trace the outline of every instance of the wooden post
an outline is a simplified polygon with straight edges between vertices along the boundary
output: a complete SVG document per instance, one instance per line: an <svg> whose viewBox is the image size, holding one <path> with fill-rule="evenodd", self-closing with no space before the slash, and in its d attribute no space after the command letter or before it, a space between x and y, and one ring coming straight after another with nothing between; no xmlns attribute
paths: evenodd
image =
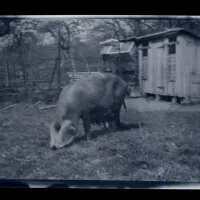
<svg viewBox="0 0 200 200"><path fill-rule="evenodd" d="M61 86L61 75L60 66L61 52L61 48L60 41L61 41L60 34L60 28L59 26L58 37L58 56L57 71L57 75L58 87L60 90Z"/></svg>
<svg viewBox="0 0 200 200"><path fill-rule="evenodd" d="M139 69L139 82L140 92L143 93L144 92L143 89L144 89L143 86L143 73L142 66L143 68L142 64L143 60L142 55L142 45L139 45L138 48L138 52L139 60L138 58L139 63L138 61L139 65L138 67Z"/></svg>
<svg viewBox="0 0 200 200"><path fill-rule="evenodd" d="M174 96L173 96L172 100L172 104L177 104L178 100L178 98Z"/></svg>
<svg viewBox="0 0 200 200"><path fill-rule="evenodd" d="M116 65L114 63L112 66L112 73L115 74L116 74Z"/></svg>
<svg viewBox="0 0 200 200"><path fill-rule="evenodd" d="M14 76L14 84L15 90L17 88L16 79L17 81L16 74L16 70L15 61L13 61L13 66L14 74L13 78Z"/></svg>
<svg viewBox="0 0 200 200"><path fill-rule="evenodd" d="M10 82L9 70L8 65L8 61L6 61L6 87L8 87Z"/></svg>
<svg viewBox="0 0 200 200"><path fill-rule="evenodd" d="M75 66L74 57L73 59L70 55L71 58L70 58L73 71L73 81L75 81L75 75L76 71Z"/></svg>
<svg viewBox="0 0 200 200"><path fill-rule="evenodd" d="M26 70L26 66L24 62L24 59L21 60L23 60L22 63L23 61L22 67L23 65L23 75L24 85L26 93L27 96L28 94L27 81ZM23 58L23 55L22 56Z"/></svg>
<svg viewBox="0 0 200 200"><path fill-rule="evenodd" d="M58 58L55 59L55 64L53 69L51 78L49 86L49 88L50 90L53 82L53 81L56 69L57 63Z"/></svg>
<svg viewBox="0 0 200 200"><path fill-rule="evenodd" d="M10 75L9 63L7 59L6 65L7 63L7 67L8 77L8 85L10 85L11 78Z"/></svg>
<svg viewBox="0 0 200 200"><path fill-rule="evenodd" d="M105 72L105 65L103 57L103 54L100 59L101 67L100 65L100 70L103 72Z"/></svg>
<svg viewBox="0 0 200 200"><path fill-rule="evenodd" d="M161 100L160 95L156 94L156 101L160 101Z"/></svg>
<svg viewBox="0 0 200 200"><path fill-rule="evenodd" d="M20 54L21 60L20 58L21 61L23 73L24 86L26 95L28 96L27 80L26 67L24 59L24 50L22 45L20 42L20 48L19 46L20 50ZM23 38L22 37L22 33L21 36L20 35L21 38L21 42Z"/></svg>
<svg viewBox="0 0 200 200"><path fill-rule="evenodd" d="M121 53L120 46L119 35L118 37L118 44L117 42L118 51L117 64L118 75L121 76Z"/></svg>
<svg viewBox="0 0 200 200"><path fill-rule="evenodd" d="M89 74L91 74L90 71L90 69L88 63L86 59L84 59L86 67L87 70Z"/></svg>
<svg viewBox="0 0 200 200"><path fill-rule="evenodd" d="M27 65L23 64L23 72L24 84L26 95L28 95L28 91L27 82L27 77L26 70L26 66Z"/></svg>

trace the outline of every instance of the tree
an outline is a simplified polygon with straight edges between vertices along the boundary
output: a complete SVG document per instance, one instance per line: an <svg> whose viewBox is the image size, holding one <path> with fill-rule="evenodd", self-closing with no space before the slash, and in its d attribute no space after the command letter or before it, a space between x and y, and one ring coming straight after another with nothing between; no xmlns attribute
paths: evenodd
<svg viewBox="0 0 200 200"><path fill-rule="evenodd" d="M29 51L32 44L36 44L39 39L37 30L40 26L41 24L41 20L23 19L17 19L10 24L10 30L9 34L5 36L5 38L8 42L7 41L7 46L4 50L5 53L6 51L7 59L8 60L9 60L10 54L16 54L17 56L23 71L23 80L26 93L28 94L27 79L27 75L25 62L27 53Z"/></svg>
<svg viewBox="0 0 200 200"><path fill-rule="evenodd" d="M17 18L0 18L0 37L4 36L10 33L10 23L17 20Z"/></svg>
<svg viewBox="0 0 200 200"><path fill-rule="evenodd" d="M60 49L64 52L65 52L64 56L66 55L68 59L69 59L74 73L76 72L75 68L74 59L73 60L74 54L74 50L75 46L74 45L74 41L76 41L76 39L83 31L83 29L86 24L84 20L78 19L70 19L66 20L60 20L50 21L40 30L44 32L49 32L54 37L57 42L58 46L58 49L62 48ZM61 50L57 51L60 52L60 51ZM60 57L59 54L58 57Z"/></svg>

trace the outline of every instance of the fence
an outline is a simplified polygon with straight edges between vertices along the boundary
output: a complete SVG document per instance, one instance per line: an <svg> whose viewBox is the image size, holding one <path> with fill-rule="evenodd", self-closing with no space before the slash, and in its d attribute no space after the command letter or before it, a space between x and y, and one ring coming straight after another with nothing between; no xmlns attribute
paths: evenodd
<svg viewBox="0 0 200 200"><path fill-rule="evenodd" d="M60 65L58 59L49 59L31 60L27 60L23 63L18 60L0 60L0 99L6 101L11 99L17 99L23 97L24 99L24 95L31 98L45 98L49 99L49 95L55 97L62 87L68 83L89 75L96 72L101 71L101 61L99 57L94 58L73 58L73 63L69 60L61 60Z"/></svg>
<svg viewBox="0 0 200 200"><path fill-rule="evenodd" d="M87 58L74 58L70 60L64 59L60 61L57 59L24 60L24 64L18 60L0 60L0 97L5 95L6 91L17 91L21 94L25 94L29 96L38 96L35 93L39 94L47 92L52 94L52 96L56 96L55 95L54 91L60 91L61 88L69 83L77 80L96 72L106 70L106 66L103 66L102 62L101 57L91 57ZM124 70L120 71L120 75L126 82L132 84L138 81L133 80L135 79L135 72ZM129 64L129 61L123 60L123 66L120 65L120 68Z"/></svg>
<svg viewBox="0 0 200 200"><path fill-rule="evenodd" d="M61 86L62 86L82 75L87 74L91 72L96 72L101 70L101 63L100 58L95 58L73 58L73 64L75 68L75 73L73 69L72 64L69 60L62 60L60 64L60 73L58 73L58 60L54 59L48 59L35 61L33 60L28 60L24 63L25 67L22 67L23 64L17 60L10 61L6 60L0 60L0 89L6 88L25 89L26 86L29 90L39 88L43 90L50 88L57 88L59 83L59 78Z"/></svg>

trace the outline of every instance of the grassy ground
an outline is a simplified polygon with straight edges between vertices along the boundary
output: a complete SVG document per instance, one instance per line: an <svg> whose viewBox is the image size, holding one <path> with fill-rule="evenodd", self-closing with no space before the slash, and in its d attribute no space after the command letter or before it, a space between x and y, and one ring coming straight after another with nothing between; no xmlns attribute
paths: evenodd
<svg viewBox="0 0 200 200"><path fill-rule="evenodd" d="M87 142L82 139L83 133L83 129L80 124L78 139L71 147L55 151L49 150L49 137L48 126L55 112L55 109L39 112L34 106L28 105L20 104L3 112L0 116L0 178L47 179L69 179L134 180L147 180L184 181L200 181L200 112L196 111L189 112L184 110L156 109L152 109L148 103L143 106L141 105L143 101L137 100L129 100L128 106L129 110L126 112L122 111L122 121L126 123L126 129L116 132L104 133L102 128L93 126L93 138ZM141 126L137 125L138 121L144 124ZM141 109L145 106L150 109Z"/></svg>

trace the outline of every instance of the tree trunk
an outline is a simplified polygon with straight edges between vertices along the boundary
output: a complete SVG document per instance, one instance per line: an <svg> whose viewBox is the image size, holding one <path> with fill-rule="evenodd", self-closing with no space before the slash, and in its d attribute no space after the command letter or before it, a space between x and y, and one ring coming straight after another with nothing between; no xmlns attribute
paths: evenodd
<svg viewBox="0 0 200 200"><path fill-rule="evenodd" d="M25 95L28 96L28 92L27 81L26 66L24 60L24 50L22 44L22 34L20 35L19 44L20 42L19 48L19 52L20 62L22 66L23 75L23 79L25 91Z"/></svg>
<svg viewBox="0 0 200 200"><path fill-rule="evenodd" d="M86 59L84 59L86 67L86 69L90 75L90 69L88 63Z"/></svg>
<svg viewBox="0 0 200 200"><path fill-rule="evenodd" d="M6 87L9 87L10 83L10 78L9 65L7 60L6 63Z"/></svg>

